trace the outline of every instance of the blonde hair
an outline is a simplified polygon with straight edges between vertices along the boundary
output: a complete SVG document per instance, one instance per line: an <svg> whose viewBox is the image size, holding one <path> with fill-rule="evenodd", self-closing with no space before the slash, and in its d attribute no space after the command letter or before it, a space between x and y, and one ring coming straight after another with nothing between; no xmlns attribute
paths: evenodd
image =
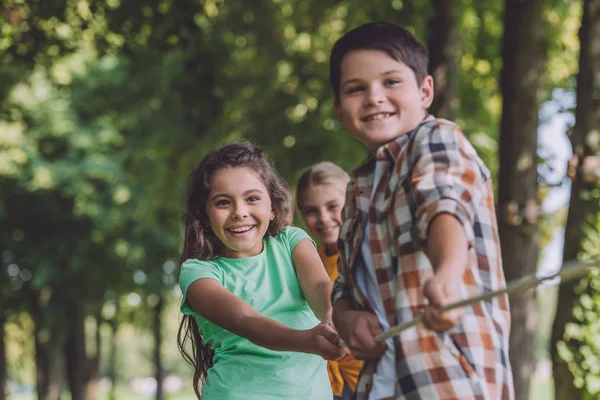
<svg viewBox="0 0 600 400"><path fill-rule="evenodd" d="M331 162L321 162L313 165L303 172L298 181L296 192L296 201L299 208L302 204L300 199L303 192L310 187L315 186L329 184L334 186L344 192L349 181L350 181L350 177L342 168Z"/></svg>

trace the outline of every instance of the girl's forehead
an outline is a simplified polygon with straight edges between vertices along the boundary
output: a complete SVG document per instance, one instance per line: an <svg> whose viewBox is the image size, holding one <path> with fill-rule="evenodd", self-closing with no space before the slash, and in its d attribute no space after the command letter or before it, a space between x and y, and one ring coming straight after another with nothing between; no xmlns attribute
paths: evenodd
<svg viewBox="0 0 600 400"><path fill-rule="evenodd" d="M345 195L345 188L341 185L337 185L333 183L323 183L321 184L308 186L300 195L300 196L305 202L321 200L326 201L338 199L344 199Z"/></svg>
<svg viewBox="0 0 600 400"><path fill-rule="evenodd" d="M267 190L260 175L253 169L249 167L236 167L234 168L225 168L217 170L213 175L210 183L211 191L212 192L219 190L238 191L246 191L250 189L257 188L263 191Z"/></svg>

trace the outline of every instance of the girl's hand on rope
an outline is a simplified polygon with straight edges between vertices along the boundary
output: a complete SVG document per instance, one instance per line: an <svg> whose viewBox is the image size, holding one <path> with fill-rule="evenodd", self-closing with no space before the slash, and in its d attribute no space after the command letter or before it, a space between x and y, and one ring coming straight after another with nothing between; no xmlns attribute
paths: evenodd
<svg viewBox="0 0 600 400"><path fill-rule="evenodd" d="M321 356L327 360L336 360L343 357L349 353L348 349L338 347L338 345L341 339L335 330L334 327L329 324L321 323L308 331L310 335L310 340L312 351L310 352Z"/></svg>
<svg viewBox="0 0 600 400"><path fill-rule="evenodd" d="M456 302L460 300L460 282L452 281L436 275L425 283L424 288L424 295L429 301L429 305L425 308L423 316L423 322L426 327L437 332L447 331L457 325L460 321L464 313L462 308L444 312L440 312L439 308Z"/></svg>
<svg viewBox="0 0 600 400"><path fill-rule="evenodd" d="M385 342L378 342L374 340L375 336L383 332L383 330L376 315L367 311L345 310L336 319L336 325L343 339L355 358L363 360L378 359L385 351L386 347Z"/></svg>

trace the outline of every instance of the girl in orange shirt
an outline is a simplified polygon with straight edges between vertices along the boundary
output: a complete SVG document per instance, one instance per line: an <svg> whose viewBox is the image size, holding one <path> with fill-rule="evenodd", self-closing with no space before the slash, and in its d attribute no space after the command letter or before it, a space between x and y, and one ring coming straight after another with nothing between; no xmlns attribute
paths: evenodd
<svg viewBox="0 0 600 400"><path fill-rule="evenodd" d="M347 173L331 162L322 162L312 166L302 174L298 182L296 194L298 209L307 230L319 243L317 249L320 257L331 280L335 281L338 275L337 264L338 254L337 241L341 224L341 213L345 199L346 187L350 179ZM355 359L351 354L341 359L328 362L328 372L335 400L350 400L356 388L362 362Z"/></svg>

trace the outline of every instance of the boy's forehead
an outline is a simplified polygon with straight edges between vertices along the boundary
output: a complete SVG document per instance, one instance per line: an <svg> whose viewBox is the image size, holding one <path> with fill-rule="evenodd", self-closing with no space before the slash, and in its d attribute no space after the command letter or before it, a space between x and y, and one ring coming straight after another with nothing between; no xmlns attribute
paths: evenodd
<svg viewBox="0 0 600 400"><path fill-rule="evenodd" d="M377 70L388 71L392 68L403 72L407 69L411 69L404 62L393 57L383 50L371 49L354 49L345 54L340 63L340 75L342 78L349 73L361 72L363 66L367 67L378 66ZM375 72L371 67L369 70L363 72Z"/></svg>

